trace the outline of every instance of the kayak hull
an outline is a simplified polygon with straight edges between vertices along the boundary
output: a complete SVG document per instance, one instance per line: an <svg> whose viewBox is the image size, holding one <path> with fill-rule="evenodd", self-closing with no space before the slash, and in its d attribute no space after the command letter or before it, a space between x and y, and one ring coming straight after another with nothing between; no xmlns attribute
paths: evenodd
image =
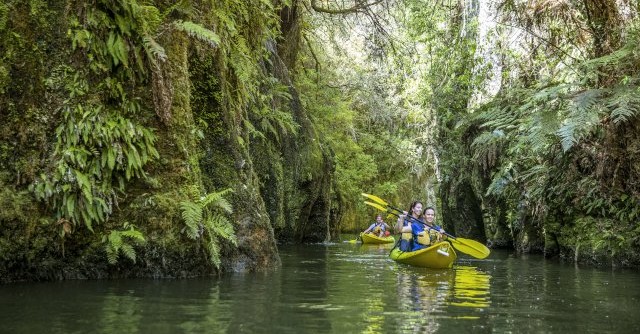
<svg viewBox="0 0 640 334"><path fill-rule="evenodd" d="M390 256L394 261L401 263L419 267L431 268L438 269L451 268L457 257L457 255L450 243L443 241L432 246L415 251L409 252L404 252L396 247L391 251Z"/></svg>
<svg viewBox="0 0 640 334"><path fill-rule="evenodd" d="M382 237L382 238L370 233L360 234L360 236L363 244L383 244L396 242L393 236Z"/></svg>

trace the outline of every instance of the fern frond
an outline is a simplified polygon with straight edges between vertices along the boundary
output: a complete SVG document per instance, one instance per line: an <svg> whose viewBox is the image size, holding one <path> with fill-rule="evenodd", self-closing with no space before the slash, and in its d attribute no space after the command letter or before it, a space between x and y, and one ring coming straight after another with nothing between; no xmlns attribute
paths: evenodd
<svg viewBox="0 0 640 334"><path fill-rule="evenodd" d="M107 246L106 249L108 263L112 265L117 263L118 253L117 251L112 248Z"/></svg>
<svg viewBox="0 0 640 334"><path fill-rule="evenodd" d="M621 87L614 90L612 96L607 102L607 106L611 111L610 116L614 123L619 124L617 123L625 122L636 116L639 112L640 108L640 93L638 90L638 86L634 85L628 86L621 82Z"/></svg>
<svg viewBox="0 0 640 334"><path fill-rule="evenodd" d="M121 247L123 242L120 233L117 232L119 231L111 231L108 238L109 246L112 248L117 252Z"/></svg>
<svg viewBox="0 0 640 334"><path fill-rule="evenodd" d="M215 48L220 42L220 38L217 34L210 30L196 23L189 21L181 21L179 20L172 23L179 30L188 34L188 35L206 43Z"/></svg>
<svg viewBox="0 0 640 334"><path fill-rule="evenodd" d="M211 238L207 245L207 249L210 257L210 261L217 267L215 268L219 268L221 263L220 254L220 248L214 238Z"/></svg>
<svg viewBox="0 0 640 334"><path fill-rule="evenodd" d="M560 129L558 129L557 133L560 138L562 147L566 153L577 141L574 135L576 126L576 124L572 122L567 121Z"/></svg>
<svg viewBox="0 0 640 334"><path fill-rule="evenodd" d="M132 230L126 230L121 232L122 237L126 237L131 239L137 242L146 242L146 241L143 234L139 231L131 229Z"/></svg>
<svg viewBox="0 0 640 334"><path fill-rule="evenodd" d="M260 124L260 128L265 132L269 133L275 137L277 142L279 142L280 141L278 132L271 122L265 117L261 119Z"/></svg>
<svg viewBox="0 0 640 334"><path fill-rule="evenodd" d="M208 207L212 205L217 208L219 208L228 213L233 213L233 209L231 204L222 196L224 196L232 191L231 187L218 192L214 192L207 195L199 202L202 208Z"/></svg>
<svg viewBox="0 0 640 334"><path fill-rule="evenodd" d="M118 257L121 251L124 255L124 256L130 259L134 262L136 261L136 255L135 250L129 241L133 241L135 243L144 243L145 239L142 233L134 228L135 226L125 222L123 227L127 230L120 231L114 230L110 232L108 236L102 238L105 245L105 250L107 255L107 259L110 264L116 264Z"/></svg>
<svg viewBox="0 0 640 334"><path fill-rule="evenodd" d="M225 240L230 241L233 245L237 245L237 239L232 225L227 218L219 214L213 213L206 223L209 228L209 232L216 236L217 238L221 238Z"/></svg>
<svg viewBox="0 0 640 334"><path fill-rule="evenodd" d="M136 261L136 253L133 247L129 244L123 244L121 248L121 250L125 257L129 258L131 260L135 263Z"/></svg>
<svg viewBox="0 0 640 334"><path fill-rule="evenodd" d="M203 211L202 210L202 206L196 203L191 202L187 201L180 202L180 207L182 211L182 217L184 221L185 225L185 230L188 237L192 239L197 239L200 235L199 231L202 220Z"/></svg>
<svg viewBox="0 0 640 334"><path fill-rule="evenodd" d="M593 131L596 126L600 124L600 117L604 109L601 103L604 92L598 88L591 90L587 90L576 95L571 104L565 111L567 115L557 133L561 140L562 147L565 152L569 150L573 145Z"/></svg>
<svg viewBox="0 0 640 334"><path fill-rule="evenodd" d="M510 162L509 164L494 174L491 184L487 188L485 196L491 195L495 195L500 196L504 192L506 188L514 179L512 172L513 166Z"/></svg>
<svg viewBox="0 0 640 334"><path fill-rule="evenodd" d="M161 61L161 62L165 62L167 59L166 50L159 44L149 35L145 35L142 39L144 48L148 58L155 64L157 59Z"/></svg>
<svg viewBox="0 0 640 334"><path fill-rule="evenodd" d="M505 133L501 130L495 130L491 132L484 132L474 139L471 146L474 151L474 159L482 163L484 170L489 170L496 162L499 149L505 139Z"/></svg>

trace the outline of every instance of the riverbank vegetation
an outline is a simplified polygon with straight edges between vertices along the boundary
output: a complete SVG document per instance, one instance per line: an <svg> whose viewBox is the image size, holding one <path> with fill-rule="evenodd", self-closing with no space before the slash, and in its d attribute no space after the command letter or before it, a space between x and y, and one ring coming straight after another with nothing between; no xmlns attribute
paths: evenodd
<svg viewBox="0 0 640 334"><path fill-rule="evenodd" d="M1 280L121 277L186 277L278 267L277 243L337 241L340 232L365 229L375 212L361 204L360 192L379 194L402 206L417 198L438 208L439 218L449 232L520 252L540 252L575 262L637 267L640 263L638 109L638 47L640 40L637 1L436 1L410 0L326 2L317 0L203 1L8 1L0 4L0 272Z"/></svg>

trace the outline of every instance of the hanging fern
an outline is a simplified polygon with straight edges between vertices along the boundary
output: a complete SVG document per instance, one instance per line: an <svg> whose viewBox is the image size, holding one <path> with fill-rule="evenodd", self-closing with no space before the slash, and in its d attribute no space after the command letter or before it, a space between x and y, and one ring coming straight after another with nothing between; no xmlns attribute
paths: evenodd
<svg viewBox="0 0 640 334"><path fill-rule="evenodd" d="M216 47L220 42L220 37L215 33L199 24L193 22L187 21L182 21L178 20L173 23L177 30L185 32L190 36L195 38L208 44L212 47Z"/></svg>
<svg viewBox="0 0 640 334"><path fill-rule="evenodd" d="M166 61L167 57L165 49L159 44L149 35L145 35L143 38L143 44L147 53L148 58L155 64L158 60L162 62Z"/></svg>

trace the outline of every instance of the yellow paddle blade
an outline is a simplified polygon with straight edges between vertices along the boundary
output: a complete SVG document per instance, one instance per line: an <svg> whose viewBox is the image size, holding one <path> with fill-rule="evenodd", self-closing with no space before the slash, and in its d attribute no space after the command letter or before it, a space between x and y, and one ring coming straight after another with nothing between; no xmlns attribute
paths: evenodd
<svg viewBox="0 0 640 334"><path fill-rule="evenodd" d="M387 211L387 208L380 205L376 203L368 202L370 201L364 201L365 204L372 206L382 211Z"/></svg>
<svg viewBox="0 0 640 334"><path fill-rule="evenodd" d="M490 250L484 245L474 240L461 238L447 238L457 250L464 253L472 256L479 259L484 259L490 254Z"/></svg>
<svg viewBox="0 0 640 334"><path fill-rule="evenodd" d="M369 199L373 200L373 201L382 205L387 206L388 204L387 202L380 198L374 195L363 193L361 193L361 195Z"/></svg>

